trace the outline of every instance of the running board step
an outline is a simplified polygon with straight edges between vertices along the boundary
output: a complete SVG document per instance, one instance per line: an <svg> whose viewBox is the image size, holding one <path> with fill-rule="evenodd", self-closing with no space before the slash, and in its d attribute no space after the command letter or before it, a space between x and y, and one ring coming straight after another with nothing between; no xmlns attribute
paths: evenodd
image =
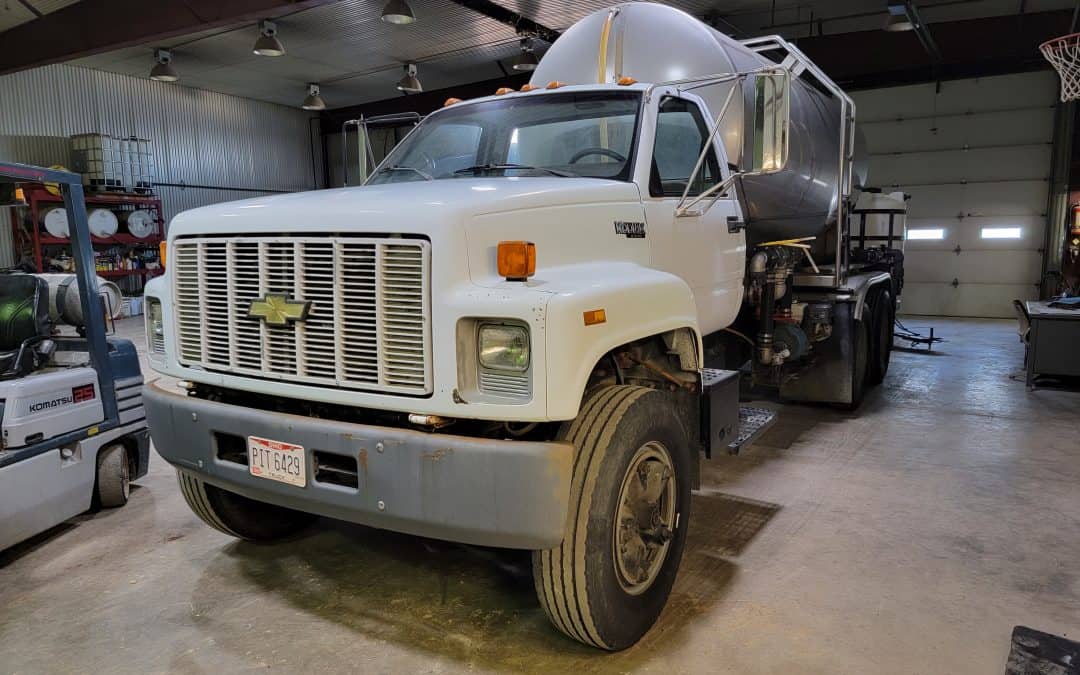
<svg viewBox="0 0 1080 675"><path fill-rule="evenodd" d="M730 443L728 447L729 453L735 455L739 454L742 448L749 445L759 438L775 421L778 413L774 410L764 408L744 405L739 407L739 428L738 435L734 441Z"/></svg>

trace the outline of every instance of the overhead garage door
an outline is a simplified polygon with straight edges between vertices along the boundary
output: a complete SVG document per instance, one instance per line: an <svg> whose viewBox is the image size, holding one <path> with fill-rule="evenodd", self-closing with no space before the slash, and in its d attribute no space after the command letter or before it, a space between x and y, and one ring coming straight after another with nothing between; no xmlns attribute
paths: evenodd
<svg viewBox="0 0 1080 675"><path fill-rule="evenodd" d="M1046 219L1054 109L1058 87L1056 76L1050 71L853 92L870 154L869 185L898 188L910 194L905 286L901 311L908 314L980 317L1013 317L1011 300L1036 297Z"/></svg>

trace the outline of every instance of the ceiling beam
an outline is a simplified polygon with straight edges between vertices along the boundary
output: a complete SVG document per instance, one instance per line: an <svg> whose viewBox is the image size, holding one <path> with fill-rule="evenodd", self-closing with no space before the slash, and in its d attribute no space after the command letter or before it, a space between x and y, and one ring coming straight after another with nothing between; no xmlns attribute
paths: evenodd
<svg viewBox="0 0 1080 675"><path fill-rule="evenodd" d="M518 14L501 6L490 0L451 0L452 2L512 27L518 34L534 36L549 43L553 43L561 35L558 31L543 25L527 17Z"/></svg>
<svg viewBox="0 0 1080 675"><path fill-rule="evenodd" d="M216 28L224 28L256 22L261 19L278 17L338 0L154 0L152 9L148 9L146 0L83 0L64 8L0 33L0 75L142 44L158 44L177 37Z"/></svg>
<svg viewBox="0 0 1080 675"><path fill-rule="evenodd" d="M1031 14L1002 16L932 24L936 44L940 51L940 60L936 61L923 47L915 31L895 32L876 30L800 38L796 42L800 49L835 81L847 90L938 80L982 76L1049 68L1037 48L1042 41L1069 33L1072 14L1071 9Z"/></svg>

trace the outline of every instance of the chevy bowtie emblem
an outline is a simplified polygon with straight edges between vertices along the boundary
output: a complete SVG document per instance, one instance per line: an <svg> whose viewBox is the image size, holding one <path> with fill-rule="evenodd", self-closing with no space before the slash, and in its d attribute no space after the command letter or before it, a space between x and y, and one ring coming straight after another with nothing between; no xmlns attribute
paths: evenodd
<svg viewBox="0 0 1080 675"><path fill-rule="evenodd" d="M248 314L248 318L261 318L270 326L285 326L291 321L304 321L307 317L311 305L310 301L292 301L287 296L279 294L268 294L261 299L257 298L250 303Z"/></svg>

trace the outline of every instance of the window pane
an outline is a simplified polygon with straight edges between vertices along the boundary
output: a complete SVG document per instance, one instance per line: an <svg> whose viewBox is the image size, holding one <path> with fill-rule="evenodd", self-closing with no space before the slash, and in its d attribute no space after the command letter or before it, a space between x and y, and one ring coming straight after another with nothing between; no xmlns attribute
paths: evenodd
<svg viewBox="0 0 1080 675"><path fill-rule="evenodd" d="M687 101L676 99L666 99L659 109L653 160L653 179L649 190L653 196L681 196L708 137L708 130L697 106ZM689 194L697 194L718 181L720 176L719 167L714 151L710 150Z"/></svg>
<svg viewBox="0 0 1080 675"><path fill-rule="evenodd" d="M981 238L986 239L1018 239L1022 237L1021 228L1017 227L999 227L997 228L982 228L981 233Z"/></svg>
<svg viewBox="0 0 1080 675"><path fill-rule="evenodd" d="M944 229L938 228L927 228L923 229L909 229L907 233L907 240L942 240L944 237Z"/></svg>

